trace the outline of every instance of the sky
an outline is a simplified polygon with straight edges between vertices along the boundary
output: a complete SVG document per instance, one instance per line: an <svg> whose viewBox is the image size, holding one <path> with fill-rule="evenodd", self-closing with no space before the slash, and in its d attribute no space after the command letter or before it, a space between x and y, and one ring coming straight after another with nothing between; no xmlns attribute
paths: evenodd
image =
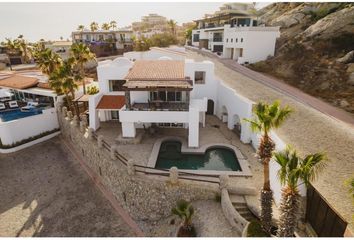
<svg viewBox="0 0 354 240"><path fill-rule="evenodd" d="M70 38L72 31L76 30L77 26L82 24L88 27L91 22L95 21L100 24L114 20L118 23L118 27L124 27L130 25L135 21L139 21L141 17L150 13L156 13L176 21L180 24L201 18L206 13L213 13L224 3L220 2L182 2L177 3L167 2L160 2L152 3L144 2L140 3L136 2L115 2L99 3L91 2L87 3L83 2L76 3L72 2L51 3L41 2L23 2L14 2L12 3L0 2L0 42L8 38L14 39L20 34L24 35L24 38L32 42L37 41L42 38L46 40L59 40L61 36L65 39Z"/></svg>

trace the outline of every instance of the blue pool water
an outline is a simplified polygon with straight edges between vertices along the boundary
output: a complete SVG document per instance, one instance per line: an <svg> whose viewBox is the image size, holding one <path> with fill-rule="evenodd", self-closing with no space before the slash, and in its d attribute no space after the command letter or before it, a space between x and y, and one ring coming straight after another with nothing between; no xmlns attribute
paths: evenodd
<svg viewBox="0 0 354 240"><path fill-rule="evenodd" d="M208 149L204 154L193 154L181 153L181 143L177 141L166 141L161 144L158 157L155 168L160 169L169 169L174 166L180 169L203 170L231 171L241 171L241 168L237 158L233 150L227 148L217 147L212 147Z"/></svg>
<svg viewBox="0 0 354 240"><path fill-rule="evenodd" d="M27 112L23 112L19 109L13 109L15 110L10 110L2 112L0 112L0 118L2 122L12 121L13 120L22 118L31 116L40 114L42 113L42 109L31 109L31 110Z"/></svg>

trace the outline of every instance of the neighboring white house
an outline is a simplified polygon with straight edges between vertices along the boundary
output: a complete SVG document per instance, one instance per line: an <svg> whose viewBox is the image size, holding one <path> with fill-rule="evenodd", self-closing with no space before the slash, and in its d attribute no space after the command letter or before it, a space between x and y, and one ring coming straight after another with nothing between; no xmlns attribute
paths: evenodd
<svg viewBox="0 0 354 240"><path fill-rule="evenodd" d="M257 18L252 15L252 7L250 4L234 3L232 4L226 4L218 11L212 15L207 15L205 18L194 21L197 23L197 29L192 30L192 45L196 47L207 49L218 54L220 57L236 60L239 64L248 63L252 63L266 59L270 56L274 56L276 39L280 36L279 27L273 27L257 26Z"/></svg>
<svg viewBox="0 0 354 240"><path fill-rule="evenodd" d="M70 50L72 43L71 41L56 41L52 43L50 43L45 45L45 48L49 48L50 49L54 52L58 54L61 58L65 60L69 58L70 56Z"/></svg>

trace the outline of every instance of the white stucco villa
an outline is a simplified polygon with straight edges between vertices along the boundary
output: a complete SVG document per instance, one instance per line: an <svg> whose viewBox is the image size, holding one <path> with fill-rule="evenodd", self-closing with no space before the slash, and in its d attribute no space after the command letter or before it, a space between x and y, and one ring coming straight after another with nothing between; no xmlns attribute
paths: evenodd
<svg viewBox="0 0 354 240"><path fill-rule="evenodd" d="M251 133L248 126L240 119L251 117L252 113L252 102L240 96L217 79L214 74L214 64L208 61L198 62L185 58L184 53L179 51L154 48L147 52L131 52L124 55L125 56L111 61L100 62L97 69L100 92L89 99L89 124L92 129L97 130L100 126L100 122L115 119L121 122L123 138L136 138L136 128L147 128L151 126L162 127L184 128L188 129L188 147L199 147L199 128L205 126L205 114L216 115L228 124L229 128L239 132L241 141L248 143L257 139L251 139Z"/></svg>
<svg viewBox="0 0 354 240"><path fill-rule="evenodd" d="M198 47L202 49L207 49L218 54L220 57L235 60L240 64L247 63L252 63L266 59L270 56L274 56L276 39L280 36L279 27L274 27L258 26L257 17L252 15L252 5L243 3L229 3L222 6L220 10L211 15L206 15L204 18L196 20L197 28L192 31L192 46Z"/></svg>

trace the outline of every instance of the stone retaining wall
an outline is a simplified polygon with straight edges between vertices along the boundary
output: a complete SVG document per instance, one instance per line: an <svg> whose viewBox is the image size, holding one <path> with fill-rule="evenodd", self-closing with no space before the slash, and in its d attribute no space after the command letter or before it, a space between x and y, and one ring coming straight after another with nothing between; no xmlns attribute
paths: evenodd
<svg viewBox="0 0 354 240"><path fill-rule="evenodd" d="M81 154L87 165L101 177L104 183L112 192L124 209L126 209L135 220L156 220L171 215L171 210L179 199L184 199L190 201L208 199L214 199L219 190L218 184L197 183L190 181L182 181L177 179L177 183L168 177L160 176L148 176L144 174L139 174L130 168L128 175L128 167L116 159L113 159L110 152L103 148L101 142L91 137L84 121L79 122L77 116L73 117L72 113L63 108L63 111L58 110L59 121L63 138L72 144L77 152Z"/></svg>

